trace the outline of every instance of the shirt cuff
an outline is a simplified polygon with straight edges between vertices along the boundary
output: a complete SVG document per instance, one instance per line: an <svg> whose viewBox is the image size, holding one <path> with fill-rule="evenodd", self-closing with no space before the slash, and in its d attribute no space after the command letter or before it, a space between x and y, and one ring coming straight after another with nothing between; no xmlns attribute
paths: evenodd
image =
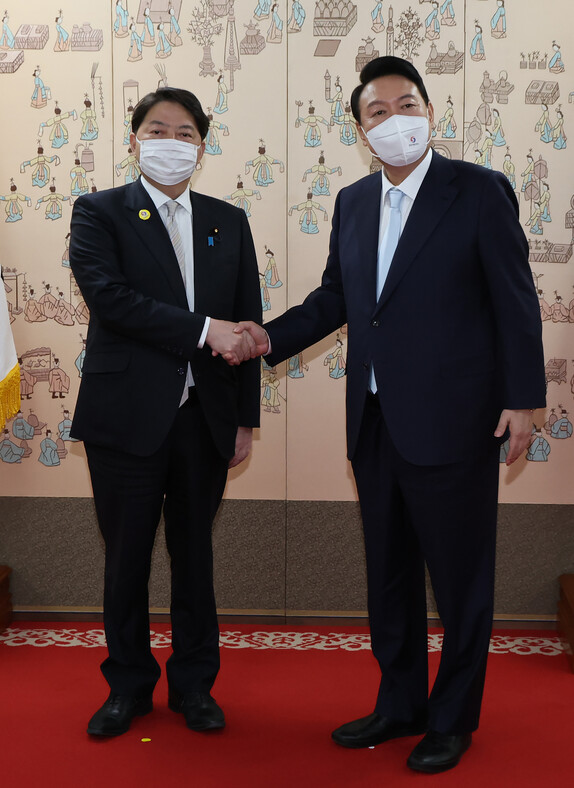
<svg viewBox="0 0 574 788"><path fill-rule="evenodd" d="M266 331L263 326L263 330L264 330L267 337L268 345L268 347L265 353L262 354L265 356L271 354L272 350L272 347L270 338L267 331Z"/></svg>
<svg viewBox="0 0 574 788"><path fill-rule="evenodd" d="M203 349L207 335L210 325L211 318L208 316L205 320L204 326L198 342L198 349Z"/></svg>

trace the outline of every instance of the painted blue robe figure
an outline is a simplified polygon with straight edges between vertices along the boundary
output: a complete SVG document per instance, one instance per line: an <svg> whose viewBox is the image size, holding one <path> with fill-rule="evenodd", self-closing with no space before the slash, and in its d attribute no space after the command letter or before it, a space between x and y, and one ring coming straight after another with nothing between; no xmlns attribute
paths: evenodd
<svg viewBox="0 0 574 788"><path fill-rule="evenodd" d="M142 35L142 41L143 45L148 47L155 46L155 31L153 23L150 16L150 10L148 6L144 10L144 15Z"/></svg>
<svg viewBox="0 0 574 788"><path fill-rule="evenodd" d="M280 172L284 172L284 163L267 154L265 146L261 145L258 150L258 156L245 164L245 173L248 174L250 170L250 167L254 167L253 178L256 184L263 187L266 187L274 182L272 166L276 164L280 165Z"/></svg>
<svg viewBox="0 0 574 788"><path fill-rule="evenodd" d="M344 116L343 91L340 85L336 82L335 87L335 96L327 100L331 105L331 125L341 123Z"/></svg>
<svg viewBox="0 0 574 788"><path fill-rule="evenodd" d="M287 373L288 377L295 379L302 378L304 377L304 373L302 369L302 354L300 353L295 356L289 357L287 364Z"/></svg>
<svg viewBox="0 0 574 788"><path fill-rule="evenodd" d="M431 12L425 20L425 29L426 27L425 35L427 39L432 40L439 38L440 34L440 22L438 18L438 2L433 2L433 8Z"/></svg>
<svg viewBox="0 0 574 788"><path fill-rule="evenodd" d="M23 416L21 412L19 412L14 419L12 425L13 436L19 440L29 440L33 439L35 433L34 428Z"/></svg>
<svg viewBox="0 0 574 788"><path fill-rule="evenodd" d="M302 28L306 17L306 13L301 4L298 0L293 0L291 16L288 21L288 32L299 32Z"/></svg>
<svg viewBox="0 0 574 788"><path fill-rule="evenodd" d="M471 43L470 48L470 55L473 60L477 61L485 59L485 53L482 35L482 29L479 25L475 25L475 35Z"/></svg>
<svg viewBox="0 0 574 788"><path fill-rule="evenodd" d="M567 417L567 414L563 409L561 417L556 420L552 425L551 430L551 437L558 439L566 439L572 436L574 429L572 424Z"/></svg>
<svg viewBox="0 0 574 788"><path fill-rule="evenodd" d="M272 289L281 287L283 284L279 277L276 263L273 252L269 249L266 248L267 265L264 273L264 277L267 287Z"/></svg>
<svg viewBox="0 0 574 788"><path fill-rule="evenodd" d="M550 212L550 199L551 197L548 184L543 182L542 186L542 190L539 199L541 210L541 221L546 222L551 222L552 220Z"/></svg>
<svg viewBox="0 0 574 788"><path fill-rule="evenodd" d="M512 188L516 189L515 167L511 159L510 154L506 154L505 159L503 163L503 172L507 178Z"/></svg>
<svg viewBox="0 0 574 788"><path fill-rule="evenodd" d="M505 464L509 452L510 444L510 439L508 439L501 444L499 452L499 463Z"/></svg>
<svg viewBox="0 0 574 788"><path fill-rule="evenodd" d="M217 83L218 81L217 90L218 90L217 95L216 102L214 108L214 112L221 114L225 113L228 109L227 99L228 89L224 81L223 74L218 77Z"/></svg>
<svg viewBox="0 0 574 788"><path fill-rule="evenodd" d="M70 432L72 425L72 420L67 416L65 414L63 419L58 425L58 433L60 438L64 441L75 441L77 440L71 437Z"/></svg>
<svg viewBox="0 0 574 788"><path fill-rule="evenodd" d="M371 12L372 26L373 31L378 33L383 31L385 26L384 21L383 2L377 2L375 6Z"/></svg>
<svg viewBox="0 0 574 788"><path fill-rule="evenodd" d="M82 128L80 134L80 139L83 141L92 141L98 138L98 131L99 133L96 114L89 99L84 100L85 109L80 114L80 118L82 122Z"/></svg>
<svg viewBox="0 0 574 788"><path fill-rule="evenodd" d="M341 340L337 338L335 350L324 359L324 366L328 366L329 370L329 377L333 379L339 379L346 375L346 364L342 348L343 344Z"/></svg>
<svg viewBox="0 0 574 788"><path fill-rule="evenodd" d="M308 175L314 175L311 188L313 195L320 196L325 195L330 196L330 182L328 176L337 172L340 177L342 172L341 167L329 168L325 165L325 159L322 152L319 158L319 163L306 170L301 181L306 182Z"/></svg>
<svg viewBox="0 0 574 788"><path fill-rule="evenodd" d="M7 13L5 13L2 20L2 31L0 37L0 49L7 50L13 49L15 45L15 39L13 34L9 26L9 17Z"/></svg>
<svg viewBox="0 0 574 788"><path fill-rule="evenodd" d="M533 181L534 165L533 157L529 154L527 157L527 166L525 170L521 175L523 178L521 189L522 192L525 192L527 185Z"/></svg>
<svg viewBox="0 0 574 788"><path fill-rule="evenodd" d="M60 466L60 458L57 449L57 445L54 440L52 440L50 431L47 429L46 436L40 445L41 452L38 461L48 467Z"/></svg>
<svg viewBox="0 0 574 788"><path fill-rule="evenodd" d="M506 36L506 12L504 4L504 0L497 0L497 9L492 17L490 22L491 28L491 35L496 38L501 38Z"/></svg>
<svg viewBox="0 0 574 788"><path fill-rule="evenodd" d="M506 145L506 141L504 137L504 132L502 126L502 122L498 110L493 109L493 115L494 119L493 123L492 134L493 145L497 147L501 147Z"/></svg>
<svg viewBox="0 0 574 788"><path fill-rule="evenodd" d="M537 430L533 439L527 451L526 460L534 462L547 462L551 449L549 442L541 435L541 431Z"/></svg>
<svg viewBox="0 0 574 788"><path fill-rule="evenodd" d="M549 70L555 73L562 73L564 70L564 66L559 45L553 42L553 47L554 53L548 65Z"/></svg>
<svg viewBox="0 0 574 788"><path fill-rule="evenodd" d="M557 120L556 124L552 127L552 137L554 141L553 147L558 150L563 149L567 147L566 141L567 139L563 128L564 120L562 112L559 110L557 110Z"/></svg>
<svg viewBox="0 0 574 788"><path fill-rule="evenodd" d="M266 283L265 278L263 274L259 273L259 280L261 299L262 310L263 312L271 310L270 295Z"/></svg>
<svg viewBox="0 0 574 788"><path fill-rule="evenodd" d="M124 181L125 184L131 183L138 180L140 173L139 164L130 147L128 149L128 156L121 162L115 165L116 174L119 178L122 170L125 170Z"/></svg>
<svg viewBox="0 0 574 788"><path fill-rule="evenodd" d="M541 215L542 211L539 202L535 202L533 210L531 215L526 223L527 226L530 226L530 233L537 235L543 235L543 229L541 223Z"/></svg>
<svg viewBox="0 0 574 788"><path fill-rule="evenodd" d="M23 209L20 203L24 202L29 206L31 206L32 201L30 197L18 192L16 185L12 183L10 189L10 195L0 195L0 201L6 202L5 210L6 216L5 223L13 223L22 220L23 216Z"/></svg>
<svg viewBox="0 0 574 788"><path fill-rule="evenodd" d="M320 204L312 200L312 192L307 193L307 200L291 207L289 210L290 217L295 209L302 212L299 220L301 232L308 234L316 234L319 232L316 210L321 210L324 214L324 219L327 220L327 212Z"/></svg>
<svg viewBox="0 0 574 788"><path fill-rule="evenodd" d="M180 46L182 45L181 32L181 28L172 6L169 10L170 22L170 27L169 31L168 36L170 42L173 47Z"/></svg>
<svg viewBox="0 0 574 788"><path fill-rule="evenodd" d="M442 137L451 139L456 137L456 130L457 126L454 117L453 102L449 99L447 102L447 108L443 117L439 121L437 125L437 130L442 132Z"/></svg>
<svg viewBox="0 0 574 788"><path fill-rule="evenodd" d="M228 126L213 119L213 115L209 112L208 116L209 122L208 132L205 139L205 153L212 155L219 155L222 153L222 149L219 143L219 139L218 130L221 130L226 137L229 133Z"/></svg>
<svg viewBox="0 0 574 788"><path fill-rule="evenodd" d="M143 38L138 33L134 22L130 23L130 45L127 60L131 62L137 61L142 59Z"/></svg>
<svg viewBox="0 0 574 788"><path fill-rule="evenodd" d="M261 200L261 193L257 190L245 189L241 180L239 179L236 190L229 195L224 196L222 199L232 201L235 206L240 208L245 211L247 217L251 217L250 209L251 203L248 197L255 196L257 200Z"/></svg>
<svg viewBox="0 0 574 788"><path fill-rule="evenodd" d="M9 439L7 430L4 430L3 438L0 442L0 459L6 463L21 463L21 459L25 452L24 448L19 446Z"/></svg>
<svg viewBox="0 0 574 788"><path fill-rule="evenodd" d="M254 15L257 19L268 18L270 12L271 6L271 0L258 0L258 3L254 11Z"/></svg>
<svg viewBox="0 0 574 788"><path fill-rule="evenodd" d="M56 19L56 33L57 31L56 41L54 45L54 51L68 51L70 44L69 37L69 33L65 29L62 24L62 17L58 16Z"/></svg>
<svg viewBox="0 0 574 788"><path fill-rule="evenodd" d="M116 18L113 26L114 34L118 37L124 37L128 31L128 10L122 6L121 0L117 0L116 7Z"/></svg>
<svg viewBox="0 0 574 788"><path fill-rule="evenodd" d="M548 143L552 142L552 127L550 122L548 106L546 104L542 104L542 114L535 126L535 131L540 133L540 140L543 142Z"/></svg>
<svg viewBox="0 0 574 788"><path fill-rule="evenodd" d="M279 16L278 11L278 3L274 3L271 10L271 24L267 32L266 39L268 43L281 43L282 37L283 22Z"/></svg>
<svg viewBox="0 0 574 788"><path fill-rule="evenodd" d="M171 45L166 35L164 30L164 26L163 22L159 22L157 29L157 34L156 57L161 58L165 58L171 55L172 49Z"/></svg>
<svg viewBox="0 0 574 788"><path fill-rule="evenodd" d="M50 88L46 87L40 75L40 69L36 68L33 73L34 79L34 90L31 99L31 106L38 108L43 108L47 103L48 98L51 98Z"/></svg>
<svg viewBox="0 0 574 788"><path fill-rule="evenodd" d="M82 373L83 365L86 353L85 347L83 347L76 359L74 363L77 370L80 378L82 377Z"/></svg>
<svg viewBox="0 0 574 788"><path fill-rule="evenodd" d="M89 189L89 186L87 178L87 174L85 168L81 166L79 159L75 159L75 165L70 172L71 184L71 194L75 196L80 196L88 193Z"/></svg>
<svg viewBox="0 0 574 788"><path fill-rule="evenodd" d="M453 0L445 0L440 7L440 11L442 16L441 21L443 25L452 26L456 24L455 19L455 13L453 5Z"/></svg>
<svg viewBox="0 0 574 788"><path fill-rule="evenodd" d="M348 146L355 144L357 140L356 124L351 112L350 104L345 106L345 112L340 122L340 142Z"/></svg>

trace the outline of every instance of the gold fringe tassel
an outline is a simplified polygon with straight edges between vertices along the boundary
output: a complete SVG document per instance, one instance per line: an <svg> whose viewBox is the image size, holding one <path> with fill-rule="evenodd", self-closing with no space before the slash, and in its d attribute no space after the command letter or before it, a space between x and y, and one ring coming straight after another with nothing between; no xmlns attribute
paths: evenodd
<svg viewBox="0 0 574 788"><path fill-rule="evenodd" d="M0 383L0 429L4 429L6 421L16 414L20 408L20 371L17 363L4 379Z"/></svg>

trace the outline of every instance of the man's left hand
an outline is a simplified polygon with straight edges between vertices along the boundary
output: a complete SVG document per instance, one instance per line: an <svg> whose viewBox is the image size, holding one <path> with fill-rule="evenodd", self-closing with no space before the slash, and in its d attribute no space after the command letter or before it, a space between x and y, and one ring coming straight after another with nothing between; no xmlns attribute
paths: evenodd
<svg viewBox="0 0 574 788"><path fill-rule="evenodd" d="M230 469L238 465L246 459L251 451L252 443L252 428L238 427L235 445L235 455L230 461L228 466Z"/></svg>
<svg viewBox="0 0 574 788"><path fill-rule="evenodd" d="M502 437L508 427L510 434L510 443L506 461L507 466L511 465L529 446L532 438L532 425L533 423L532 412L528 410L512 410L506 409L502 411L496 430L494 433L495 437Z"/></svg>

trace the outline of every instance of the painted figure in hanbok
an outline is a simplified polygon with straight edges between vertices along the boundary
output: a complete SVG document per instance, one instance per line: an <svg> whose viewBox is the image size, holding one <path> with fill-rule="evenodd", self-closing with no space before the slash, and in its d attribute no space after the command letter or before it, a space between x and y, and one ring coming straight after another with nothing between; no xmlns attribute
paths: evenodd
<svg viewBox="0 0 574 788"><path fill-rule="evenodd" d="M12 423L12 432L15 438L19 440L30 440L34 438L35 432L34 428L23 416L22 412L18 411Z"/></svg>
<svg viewBox="0 0 574 788"><path fill-rule="evenodd" d="M453 5L453 0L445 0L440 7L441 17L441 24L448 26L456 25L455 17L455 13Z"/></svg>
<svg viewBox="0 0 574 788"><path fill-rule="evenodd" d="M510 153L506 153L503 164L503 172L509 181L513 189L516 189L516 183L515 166L512 161Z"/></svg>
<svg viewBox="0 0 574 788"><path fill-rule="evenodd" d="M540 203L541 211L541 221L546 222L551 222L552 220L549 207L551 196L549 189L549 183L543 182L539 199Z"/></svg>
<svg viewBox="0 0 574 788"><path fill-rule="evenodd" d="M331 105L331 120L330 118L331 125L341 123L344 113L343 92L340 84L337 79L335 86L335 95L331 98L327 98L327 100Z"/></svg>
<svg viewBox="0 0 574 788"><path fill-rule="evenodd" d="M143 15L144 16L142 36L142 45L148 47L153 47L156 45L155 36L155 31L153 23L151 19L149 6L144 8Z"/></svg>
<svg viewBox="0 0 574 788"><path fill-rule="evenodd" d="M34 288L30 288L28 298L24 310L24 319L28 322L33 323L46 321L47 319L37 299L33 298L35 293Z"/></svg>
<svg viewBox="0 0 574 788"><path fill-rule="evenodd" d="M442 132L442 138L455 138L456 136L457 125L454 116L453 103L450 95L447 100L447 107L442 118L439 119L437 126L437 131Z"/></svg>
<svg viewBox="0 0 574 788"><path fill-rule="evenodd" d="M124 179L124 183L126 184L134 182L139 178L140 172L139 164L130 146L128 149L128 156L119 163L115 165L116 174L119 178L122 170L125 170Z"/></svg>
<svg viewBox="0 0 574 788"><path fill-rule="evenodd" d="M485 138L481 149L481 153L484 157L484 161L483 166L489 169L492 169L492 158L493 138L491 133L487 128L485 131Z"/></svg>
<svg viewBox="0 0 574 788"><path fill-rule="evenodd" d="M541 104L542 114L535 126L535 131L540 133L540 140L546 143L552 142L552 128L549 117L549 109L547 104L543 103Z"/></svg>
<svg viewBox="0 0 574 788"><path fill-rule="evenodd" d="M330 133L330 125L321 115L315 115L315 107L310 104L308 114L305 118L297 117L295 124L296 129L302 124L307 127L304 134L305 147L316 147L320 145L321 141L321 134L319 124L325 125ZM297 102L299 107L301 103Z"/></svg>
<svg viewBox="0 0 574 788"><path fill-rule="evenodd" d="M277 288L282 286L282 281L280 280L273 251L266 246L265 247L265 254L267 258L267 264L264 275L266 285L270 288Z"/></svg>
<svg viewBox="0 0 574 788"><path fill-rule="evenodd" d="M58 425L58 434L60 438L64 441L72 441L76 440L71 437L70 432L72 425L72 421L68 410L63 410L63 417L62 421Z"/></svg>
<svg viewBox="0 0 574 788"><path fill-rule="evenodd" d="M384 31L385 27L384 23L384 19L383 2L378 1L371 12L371 16L372 22L371 28L374 32L379 33Z"/></svg>
<svg viewBox="0 0 574 788"><path fill-rule="evenodd" d="M41 137L44 128L51 128L50 139L52 148L60 149L63 145L68 143L69 134L67 128L62 121L71 117L74 121L78 118L75 109L70 112L63 113L56 103L54 111L54 117L40 124L38 133Z"/></svg>
<svg viewBox="0 0 574 788"><path fill-rule="evenodd" d="M56 442L52 439L52 435L51 430L47 429L46 432L46 437L40 442L40 455L38 459L39 462L48 467L60 466L60 458L58 454L57 446Z"/></svg>
<svg viewBox="0 0 574 788"><path fill-rule="evenodd" d="M81 112L80 117L82 123L82 127L80 135L80 139L86 141L91 141L98 138L98 126L96 113L92 107L90 99L86 96L84 103L85 109Z"/></svg>
<svg viewBox="0 0 574 788"><path fill-rule="evenodd" d="M159 58L165 58L171 56L172 48L164 29L164 23L160 22L157 26L157 34L156 57Z"/></svg>
<svg viewBox="0 0 574 788"><path fill-rule="evenodd" d="M555 301L551 308L551 318L553 323L565 323L569 322L569 310L563 302L562 298L555 290Z"/></svg>
<svg viewBox="0 0 574 788"><path fill-rule="evenodd" d="M134 108L131 102L127 108L126 113L124 117L124 130L123 145L129 145L131 129L131 124Z"/></svg>
<svg viewBox="0 0 574 788"><path fill-rule="evenodd" d="M562 111L559 108L556 112L557 120L555 124L552 128L552 138L554 142L553 147L558 150L567 148L567 138L563 130L564 119Z"/></svg>
<svg viewBox="0 0 574 788"><path fill-rule="evenodd" d="M299 0L292 0L292 6L291 15L288 21L288 32L295 33L300 31L306 18L306 13Z"/></svg>
<svg viewBox="0 0 574 788"><path fill-rule="evenodd" d="M537 291L539 301L540 313L542 321L550 320L552 317L552 311L550 306L546 300L544 296L544 292L539 288Z"/></svg>
<svg viewBox="0 0 574 788"><path fill-rule="evenodd" d="M263 274L259 273L259 282L261 298L262 310L263 312L271 310L271 305L269 291Z"/></svg>
<svg viewBox="0 0 574 788"><path fill-rule="evenodd" d="M534 161L532 155L528 153L527 157L527 166L525 170L521 175L523 179L521 190L523 193L526 189L526 186L533 181L534 167Z"/></svg>
<svg viewBox="0 0 574 788"><path fill-rule="evenodd" d="M51 98L51 92L49 87L45 86L40 74L41 74L41 70L39 66L33 71L34 83L34 90L31 99L31 106L37 108L41 108L45 107L49 98Z"/></svg>
<svg viewBox="0 0 574 788"><path fill-rule="evenodd" d="M274 182L273 176L272 165L276 164L280 164L280 172L283 173L285 168L284 163L267 154L265 146L262 140L258 151L258 156L245 164L245 173L249 174L251 166L254 168L253 177L256 184L260 186L265 187Z"/></svg>
<svg viewBox="0 0 574 788"><path fill-rule="evenodd" d="M115 9L116 15L113 27L114 35L119 38L122 38L128 35L128 13L127 9L123 7L122 0L117 0Z"/></svg>
<svg viewBox="0 0 574 788"><path fill-rule="evenodd" d="M13 463L20 463L25 450L24 448L17 445L9 438L9 433L7 429L4 429L0 443L0 458L3 462L12 464Z"/></svg>
<svg viewBox="0 0 574 788"><path fill-rule="evenodd" d="M308 366L303 363L303 358L302 353L298 353L298 354L289 358L287 362L287 376L296 379L304 377L304 371L308 371Z"/></svg>
<svg viewBox="0 0 574 788"><path fill-rule="evenodd" d="M74 196L79 196L88 193L89 189L85 168L81 166L79 158L75 158L75 166L70 170L71 186L71 194Z"/></svg>
<svg viewBox="0 0 574 788"><path fill-rule="evenodd" d="M268 43L281 43L282 37L283 21L280 19L278 11L279 5L278 3L274 3L271 9L271 24L268 30L266 38Z"/></svg>
<svg viewBox="0 0 574 788"><path fill-rule="evenodd" d="M532 208L532 212L527 222L526 221L526 226L530 226L530 233L537 235L543 235L543 229L541 223L541 218L542 210L539 201L535 201Z"/></svg>
<svg viewBox="0 0 574 788"><path fill-rule="evenodd" d="M48 166L49 163L55 162L56 166L60 164L60 157L56 154L50 157L44 156L44 150L42 146L38 146L37 151L37 156L33 159L21 163L19 172L24 173L27 166L33 167L32 174L32 185L42 188L48 183L50 176L50 169Z"/></svg>
<svg viewBox="0 0 574 788"><path fill-rule="evenodd" d="M62 203L65 201L70 201L70 197L57 193L54 185L49 186L49 194L38 199L36 205L35 210L38 210L42 203L46 203L45 214L45 219L55 220L61 218L62 214Z"/></svg>
<svg viewBox="0 0 574 788"><path fill-rule="evenodd" d="M351 111L350 103L345 104L345 111L340 121L340 129L339 134L340 138L340 142L348 146L356 143L357 139L356 123Z"/></svg>
<svg viewBox="0 0 574 788"><path fill-rule="evenodd" d="M56 31L56 40L54 46L54 51L59 52L68 51L70 46L70 40L69 33L63 28L63 15L59 14L55 19Z"/></svg>
<svg viewBox="0 0 574 788"><path fill-rule="evenodd" d="M172 5L169 9L169 16L170 26L168 34L168 38L170 42L173 47L182 46L181 29L177 18L174 9Z"/></svg>
<svg viewBox="0 0 574 788"><path fill-rule="evenodd" d="M130 32L130 45L127 60L131 62L142 60L142 54L143 40L139 33L137 32L135 23L132 21L129 28Z"/></svg>
<svg viewBox="0 0 574 788"><path fill-rule="evenodd" d="M32 398L36 381L36 378L28 372L24 366L22 358L18 358L20 377L20 396L21 400L28 400Z"/></svg>
<svg viewBox="0 0 574 788"><path fill-rule="evenodd" d="M68 326L75 325L74 317L75 309L72 304L64 299L64 295L62 291L58 292L57 309L54 319L58 324Z"/></svg>
<svg viewBox="0 0 574 788"><path fill-rule="evenodd" d="M14 49L15 43L15 39L13 34L9 26L9 16L7 12L5 12L2 19L2 29L0 35L0 50L9 50Z"/></svg>
<svg viewBox="0 0 574 788"><path fill-rule="evenodd" d="M64 240L65 246L64 251L61 258L61 265L66 268L70 268L69 251L69 246L70 232L65 237L65 242Z"/></svg>
<svg viewBox="0 0 574 788"><path fill-rule="evenodd" d="M439 4L437 0L433 0L432 5L432 10L425 20L425 37L430 40L438 39L440 35L440 22L438 18L439 8Z"/></svg>
<svg viewBox="0 0 574 788"><path fill-rule="evenodd" d="M551 433L551 437L557 439L566 439L572 436L574 429L572 424L568 418L568 414L566 410L562 408L560 417L552 424Z"/></svg>
<svg viewBox="0 0 574 788"><path fill-rule="evenodd" d="M55 318L57 311L57 300L51 291L51 285L48 283L44 283L44 293L39 299L39 304L42 311L47 318L51 319Z"/></svg>
<svg viewBox="0 0 574 788"><path fill-rule="evenodd" d="M251 215L250 211L251 203L248 197L255 196L258 201L262 198L259 190L255 190L245 189L240 178L238 179L236 190L229 195L222 198L227 201L232 201L235 206L243 209L249 218Z"/></svg>
<svg viewBox="0 0 574 788"><path fill-rule="evenodd" d="M490 26L491 24L491 36L495 38L501 38L506 37L506 19L505 0L497 0L497 8L491 19Z"/></svg>
<svg viewBox="0 0 574 788"><path fill-rule="evenodd" d="M254 11L254 15L257 19L268 18L270 13L271 4L271 0L258 0L258 3Z"/></svg>
<svg viewBox="0 0 574 788"><path fill-rule="evenodd" d="M319 163L306 170L302 178L303 183L307 181L307 175L314 175L311 187L311 190L314 196L330 195L330 183L328 175L336 173L341 177L342 171L341 167L329 168L325 165L325 159L322 151L319 159Z"/></svg>
<svg viewBox="0 0 574 788"><path fill-rule="evenodd" d="M534 462L547 462L551 449L549 442L541 435L542 429L537 427L535 430L533 438L526 455L526 460Z"/></svg>
<svg viewBox="0 0 574 788"><path fill-rule="evenodd" d="M49 390L52 394L52 398L63 398L69 392L70 380L66 372L59 367L59 358L54 358L54 365L50 371L48 376Z"/></svg>
<svg viewBox="0 0 574 788"><path fill-rule="evenodd" d="M31 198L21 193L17 192L17 187L11 178L10 194L6 195L0 195L0 201L6 202L5 209L6 217L5 222L12 223L19 221L23 218L23 209L21 203L25 202L29 208L32 202Z"/></svg>
<svg viewBox="0 0 574 788"><path fill-rule="evenodd" d="M564 65L562 59L560 48L560 45L553 41L553 47L554 53L551 59L548 64L549 70L554 73L562 73L564 70Z"/></svg>
<svg viewBox="0 0 574 788"><path fill-rule="evenodd" d="M274 369L271 369L262 379L261 383L263 390L263 394L261 402L266 412L280 413L280 402L278 390L280 383L276 376Z"/></svg>
<svg viewBox="0 0 574 788"><path fill-rule="evenodd" d="M75 317L77 322L81 324L87 325L89 322L89 310L84 300L80 300L75 309Z"/></svg>
<svg viewBox="0 0 574 788"><path fill-rule="evenodd" d="M506 145L506 141L504 137L504 132L499 112L495 107L492 111L493 117L492 140L494 146L499 147Z"/></svg>
<svg viewBox="0 0 574 788"><path fill-rule="evenodd" d="M82 370L85 357L86 353L85 341L83 338L83 345L82 349L79 354L75 360L74 364L78 372L78 375L81 379L82 375Z"/></svg>
<svg viewBox="0 0 574 788"><path fill-rule="evenodd" d="M205 139L205 153L212 155L220 155L222 152L219 142L219 138L218 131L222 131L224 136L229 136L229 131L228 126L218 121L215 121L212 113L208 111L208 115L209 123L208 132Z"/></svg>
<svg viewBox="0 0 574 788"><path fill-rule="evenodd" d="M482 27L475 21L475 35L471 43L470 49L470 53L472 60L476 61L485 60L485 53L482 34Z"/></svg>
<svg viewBox="0 0 574 788"><path fill-rule="evenodd" d="M319 231L316 210L322 211L324 215L324 220L328 221L327 211L318 203L312 199L312 191L307 193L307 200L296 205L291 206L289 210L289 216L291 216L294 210L300 211L301 215L299 221L301 232L308 234L317 234Z"/></svg>
<svg viewBox="0 0 574 788"><path fill-rule="evenodd" d="M324 360L324 366L328 366L329 370L329 378L338 379L346 375L346 362L343 353L343 343L341 339L337 338L336 343L336 347L332 353L328 354Z"/></svg>
<svg viewBox="0 0 574 788"><path fill-rule="evenodd" d="M214 108L214 112L221 114L225 113L228 109L227 97L228 93L228 89L225 83L223 74L220 74L217 80L217 96Z"/></svg>

